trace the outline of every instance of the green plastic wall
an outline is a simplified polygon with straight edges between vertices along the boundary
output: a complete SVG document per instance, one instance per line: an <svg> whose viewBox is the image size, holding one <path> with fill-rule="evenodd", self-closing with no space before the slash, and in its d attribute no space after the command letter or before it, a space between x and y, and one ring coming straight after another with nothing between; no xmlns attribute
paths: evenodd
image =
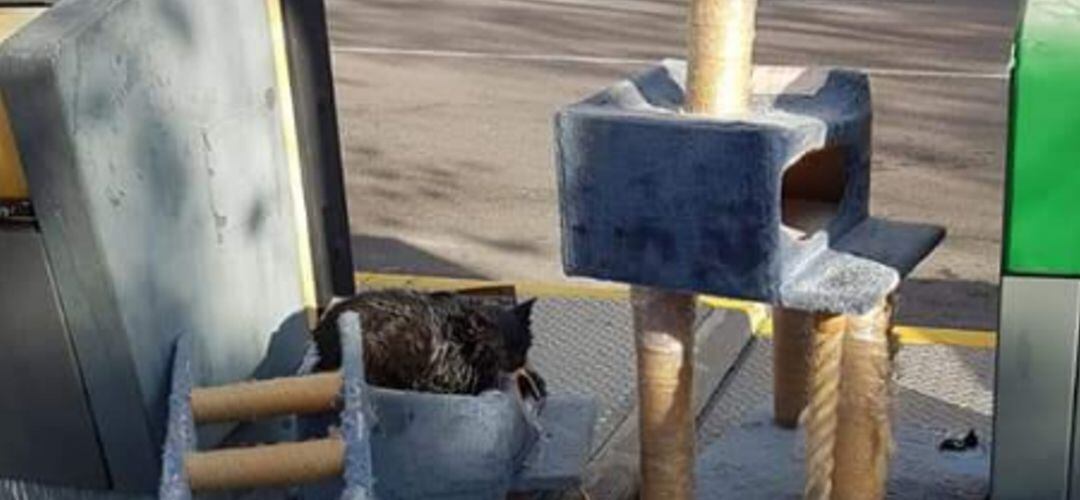
<svg viewBox="0 0 1080 500"><path fill-rule="evenodd" d="M1012 82L1011 124L1003 271L1007 274L1058 276L1080 276L1080 2L1073 0L1029 0L1016 43Z"/></svg>

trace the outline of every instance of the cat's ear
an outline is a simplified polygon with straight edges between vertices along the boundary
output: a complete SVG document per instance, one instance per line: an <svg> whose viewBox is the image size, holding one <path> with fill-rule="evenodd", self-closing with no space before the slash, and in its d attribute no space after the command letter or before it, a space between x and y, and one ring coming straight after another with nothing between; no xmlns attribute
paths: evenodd
<svg viewBox="0 0 1080 500"><path fill-rule="evenodd" d="M533 307L537 299L533 298L514 306L513 313L519 324L528 328L531 324L531 316Z"/></svg>
<svg viewBox="0 0 1080 500"><path fill-rule="evenodd" d="M511 370L519 368L526 364L527 354L532 344L533 337L531 329L531 313L536 299L531 299L504 310L503 321L509 321L510 325L505 325L502 329L507 348L510 355L509 364Z"/></svg>

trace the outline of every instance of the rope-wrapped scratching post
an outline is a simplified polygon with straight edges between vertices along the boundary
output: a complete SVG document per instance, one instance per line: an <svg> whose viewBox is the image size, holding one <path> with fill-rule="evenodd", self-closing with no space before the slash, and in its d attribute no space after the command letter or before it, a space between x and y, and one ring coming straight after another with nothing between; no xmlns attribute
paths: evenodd
<svg viewBox="0 0 1080 500"><path fill-rule="evenodd" d="M694 295L663 292L634 286L631 297L634 308L640 403L640 424L642 491L641 499L688 499L693 497L694 431L694 418L691 402L692 396Z"/></svg>
<svg viewBox="0 0 1080 500"><path fill-rule="evenodd" d="M841 372L842 380L837 422L838 426L835 445L835 463L833 500L867 500L884 498L892 443L890 416L891 345L890 332L891 303L887 299L867 314L849 317L848 332L844 341L844 352Z"/></svg>
<svg viewBox="0 0 1080 500"><path fill-rule="evenodd" d="M814 315L803 311L775 306L773 310L773 378L774 422L784 428L797 428L801 415L807 404L811 357L812 327Z"/></svg>
<svg viewBox="0 0 1080 500"><path fill-rule="evenodd" d="M692 402L694 295L635 286L632 290L638 369L642 485L641 498L648 500L688 500L693 498L694 442L695 438ZM685 111L692 114L720 116L744 113L749 106L751 62L755 14L757 0L691 0L689 20L689 53Z"/></svg>
<svg viewBox="0 0 1080 500"><path fill-rule="evenodd" d="M848 318L842 315L815 314L813 318L812 353L810 376L811 383L808 396L808 406L805 417L806 443L806 477L803 497L808 500L830 500L833 491L834 451L838 426L838 408L840 396L840 380L845 332Z"/></svg>
<svg viewBox="0 0 1080 500"><path fill-rule="evenodd" d="M757 0L691 0L688 35L689 39L686 109L689 113L716 115L742 113L747 110L751 93L752 53L754 38Z"/></svg>

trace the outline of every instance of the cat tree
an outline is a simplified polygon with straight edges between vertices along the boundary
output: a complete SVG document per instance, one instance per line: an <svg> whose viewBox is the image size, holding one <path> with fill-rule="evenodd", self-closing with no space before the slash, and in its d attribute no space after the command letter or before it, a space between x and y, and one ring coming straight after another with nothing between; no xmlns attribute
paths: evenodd
<svg viewBox="0 0 1080 500"><path fill-rule="evenodd" d="M631 283L638 361L642 498L693 498L694 422L691 407L695 292L771 302L777 307L776 420L780 426L794 427L805 410L807 476L805 498L880 498L883 492L890 443L888 413L890 298L901 280L943 237L941 228L873 219L868 214L871 113L867 78L859 72L829 69L751 67L756 0L693 0L690 7L688 62L669 61L560 111L555 119L565 272L569 274Z"/></svg>

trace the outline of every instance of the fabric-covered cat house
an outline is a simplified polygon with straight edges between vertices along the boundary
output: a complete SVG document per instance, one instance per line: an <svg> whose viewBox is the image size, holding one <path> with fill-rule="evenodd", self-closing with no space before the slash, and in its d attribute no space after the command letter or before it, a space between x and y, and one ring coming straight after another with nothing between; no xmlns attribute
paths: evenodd
<svg viewBox="0 0 1080 500"><path fill-rule="evenodd" d="M192 356L188 337L181 338L176 349L167 445L160 494L167 499L187 499L195 491L301 485L302 499L355 498L361 492L381 498L503 499L509 491L529 492L564 489L578 485L589 447L596 410L592 402L577 396L550 395L541 408L525 406L515 388L487 391L475 396L438 394L378 388L366 383L360 315L348 310L335 317L339 335L339 371L312 374L310 370L321 362L313 344L299 377L212 388L194 388L191 378ZM197 452L196 424L233 419L266 420L284 415L297 432L293 441L252 448L244 448L241 437L228 448ZM295 391L305 391L305 398L285 398ZM330 392L319 388L330 376Z"/></svg>
<svg viewBox="0 0 1080 500"><path fill-rule="evenodd" d="M729 120L705 119L679 113L684 98L686 63L667 59L655 67L559 111L555 120L556 160L559 188L564 269L567 274L636 284L763 301L806 310L862 313L889 291L941 240L945 231L931 225L893 222L869 216L871 112L869 86L865 75L847 70L791 67L757 67L750 114Z"/></svg>

